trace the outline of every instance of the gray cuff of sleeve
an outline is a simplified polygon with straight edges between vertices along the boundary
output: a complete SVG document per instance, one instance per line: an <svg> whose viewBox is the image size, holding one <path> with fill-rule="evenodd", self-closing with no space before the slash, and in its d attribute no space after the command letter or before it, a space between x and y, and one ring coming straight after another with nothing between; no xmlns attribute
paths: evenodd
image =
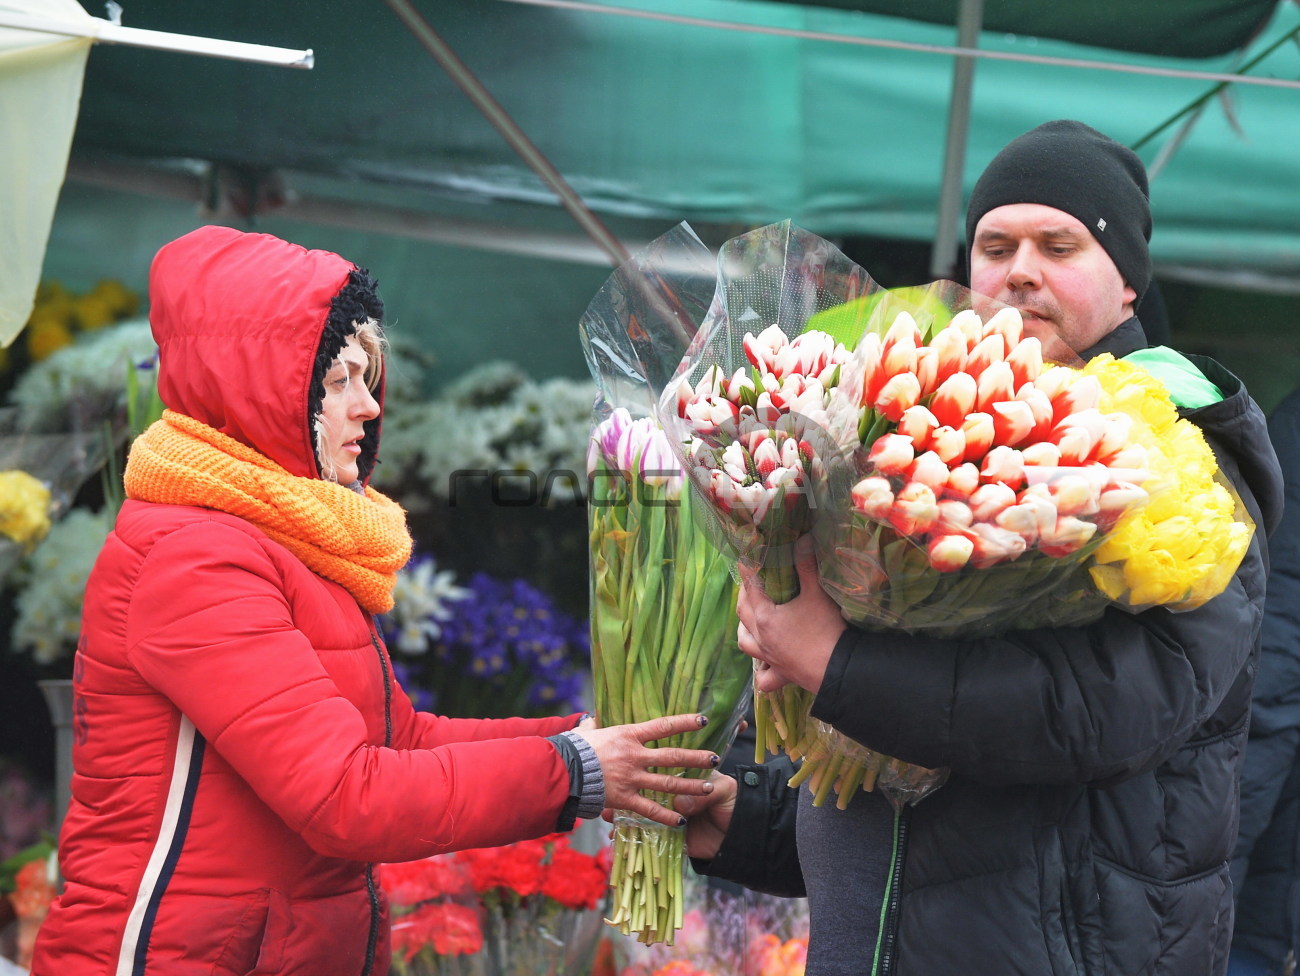
<svg viewBox="0 0 1300 976"><path fill-rule="evenodd" d="M576 747L582 764L582 790L576 812L577 818L590 819L599 815L605 807L605 789L603 775L599 760L588 741L576 729L559 733Z"/></svg>

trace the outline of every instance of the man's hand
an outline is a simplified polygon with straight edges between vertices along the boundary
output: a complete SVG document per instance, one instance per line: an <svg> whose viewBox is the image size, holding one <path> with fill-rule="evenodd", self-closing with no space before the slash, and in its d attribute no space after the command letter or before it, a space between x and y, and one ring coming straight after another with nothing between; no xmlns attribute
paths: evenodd
<svg viewBox="0 0 1300 976"><path fill-rule="evenodd" d="M699 796L682 795L675 798L673 807L687 818L686 833L686 850L690 856L709 861L717 855L730 824L736 802L737 784L735 778L715 771L707 781L712 784L712 792Z"/></svg>
<svg viewBox="0 0 1300 976"><path fill-rule="evenodd" d="M774 605L762 589L755 570L742 564L740 571L742 582L738 599L738 641L740 650L755 660L755 689L761 692L773 692L789 682L815 693L819 690L832 652L846 625L838 607L821 587L811 546L803 545L797 564L800 588L799 596L784 604Z"/></svg>

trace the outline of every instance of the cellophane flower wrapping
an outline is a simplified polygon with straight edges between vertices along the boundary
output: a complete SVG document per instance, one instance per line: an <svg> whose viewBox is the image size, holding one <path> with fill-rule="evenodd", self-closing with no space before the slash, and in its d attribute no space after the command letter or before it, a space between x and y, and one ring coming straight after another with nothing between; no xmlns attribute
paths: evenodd
<svg viewBox="0 0 1300 976"><path fill-rule="evenodd" d="M667 715L698 712L710 718L706 727L656 743L725 753L748 705L750 664L736 646L736 587L728 558L698 528L692 512L699 504L651 410L663 385L693 334L713 285L708 250L682 225L613 274L580 321L584 350L602 395L594 411L588 461L589 485L591 658L596 713L602 726L636 723ZM647 943L671 943L683 922L684 832L621 810L614 817L611 924ZM657 802L671 807L671 795L651 794ZM687 769L677 774L700 778L708 771Z"/></svg>
<svg viewBox="0 0 1300 976"><path fill-rule="evenodd" d="M1246 551L1254 527L1197 426L1180 418L1170 392L1141 366L1104 354L1077 368L1043 361L1039 340L1024 335L1019 313L946 281L907 290L908 306L879 302L856 349L854 383L861 389L860 444L853 452L854 484L847 498L828 492L817 527L820 578L849 620L859 627L971 639L1018 629L1086 625L1113 604L1135 612L1161 605L1174 612L1198 606L1225 589ZM878 772L894 802L918 799L942 781L888 761ZM813 728L801 750L830 753L823 729ZM830 328L839 315L859 319L861 310L845 307L810 322Z"/></svg>
<svg viewBox="0 0 1300 976"><path fill-rule="evenodd" d="M785 221L756 230L724 244L717 259L717 284L707 317L660 398L659 414L704 506L698 513L703 529L735 563L754 567L759 582L773 602L783 603L797 596L796 545L805 535L817 538L824 507L850 494L854 473L851 463L858 442L863 355L853 350L869 322L896 299L833 245ZM834 787L845 804L857 789L886 788L915 799L944 774L905 764L856 743L809 715L813 695L793 685L755 696L756 761L782 750L803 763L792 784L807 782L819 804Z"/></svg>
<svg viewBox="0 0 1300 976"><path fill-rule="evenodd" d="M496 848L465 850L415 861L380 865L378 879L388 898L392 914L393 972L399 976L588 976L601 930L600 911L608 892L609 848L589 854L574 847L567 835L555 834Z"/></svg>

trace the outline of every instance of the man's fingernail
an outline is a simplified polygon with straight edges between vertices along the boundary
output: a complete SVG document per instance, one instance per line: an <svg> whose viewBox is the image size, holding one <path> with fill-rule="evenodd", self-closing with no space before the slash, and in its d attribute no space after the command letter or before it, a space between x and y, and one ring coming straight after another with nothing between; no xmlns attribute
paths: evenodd
<svg viewBox="0 0 1300 976"><path fill-rule="evenodd" d="M708 717L706 715L700 714L697 719L699 726L703 727L708 725L709 721Z"/></svg>
<svg viewBox="0 0 1300 976"><path fill-rule="evenodd" d="M686 817L679 817L678 826L682 827L686 826L687 822Z"/></svg>
<svg viewBox="0 0 1300 976"><path fill-rule="evenodd" d="M709 762L712 767L716 767L720 764L721 760L718 755L715 754L710 756Z"/></svg>
<svg viewBox="0 0 1300 976"><path fill-rule="evenodd" d="M706 795L712 792L714 788L714 784L709 781L705 781L702 786L702 790Z"/></svg>

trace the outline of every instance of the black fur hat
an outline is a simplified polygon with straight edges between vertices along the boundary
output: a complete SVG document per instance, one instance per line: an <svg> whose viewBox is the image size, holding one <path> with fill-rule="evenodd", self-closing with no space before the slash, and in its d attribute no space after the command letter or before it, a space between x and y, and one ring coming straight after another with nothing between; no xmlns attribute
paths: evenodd
<svg viewBox="0 0 1300 976"><path fill-rule="evenodd" d="M1069 213L1083 223L1106 251L1140 302L1151 280L1151 264L1148 247L1152 229L1147 172L1139 157L1130 149L1082 123L1070 120L1058 120L1045 123L1012 140L989 164L975 185L967 211L966 234L968 246L972 245L977 223L986 213L1001 206L1020 203L1039 203Z"/></svg>
<svg viewBox="0 0 1300 976"><path fill-rule="evenodd" d="M353 268L347 281L331 301L331 307L317 350L309 391L307 422L314 435L315 420L321 411L325 392L323 380L349 338L357 334L356 323L372 319L383 323L384 307L378 292L378 283L365 268ZM381 418L377 417L364 423L365 434L359 443L362 450L357 462L361 482L366 481L376 462Z"/></svg>

